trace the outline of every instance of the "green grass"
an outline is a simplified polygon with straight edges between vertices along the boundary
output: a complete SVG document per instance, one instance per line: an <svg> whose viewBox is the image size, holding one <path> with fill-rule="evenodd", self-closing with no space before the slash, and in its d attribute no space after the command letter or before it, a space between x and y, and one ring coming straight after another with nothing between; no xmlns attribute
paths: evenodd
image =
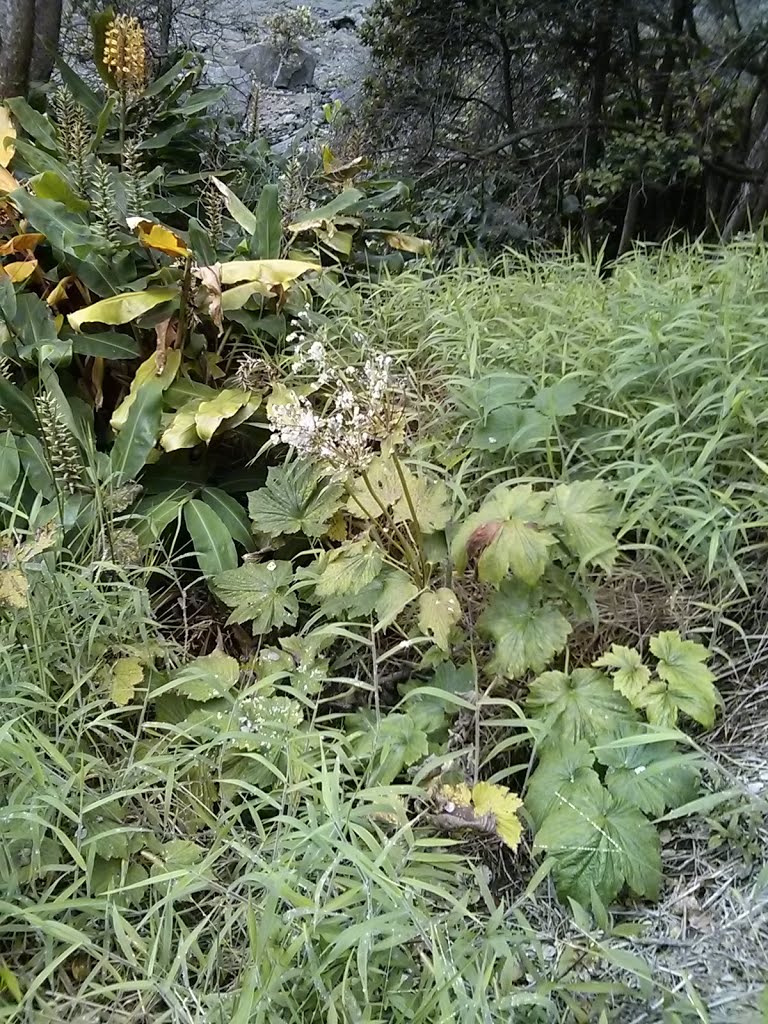
<svg viewBox="0 0 768 1024"><path fill-rule="evenodd" d="M407 362L418 383L424 412L419 423L426 458L457 464L463 445L470 457L462 468L462 483L485 488L512 470L523 476L564 479L598 476L611 483L622 505L622 537L626 550L650 554L672 574L689 573L747 590L760 572L768 512L768 481L759 460L767 461L768 391L768 251L758 243L746 242L715 250L697 247L636 252L609 272L572 255L542 259L508 256L492 267L461 266L427 281L417 273L403 275L371 290L349 314L358 328ZM472 429L482 427L482 415L467 402L467 383L501 371L520 375L526 391L518 405L528 409L538 392L565 379L579 388L575 408L555 416L547 438L519 432L510 448L489 452L473 449Z"/></svg>

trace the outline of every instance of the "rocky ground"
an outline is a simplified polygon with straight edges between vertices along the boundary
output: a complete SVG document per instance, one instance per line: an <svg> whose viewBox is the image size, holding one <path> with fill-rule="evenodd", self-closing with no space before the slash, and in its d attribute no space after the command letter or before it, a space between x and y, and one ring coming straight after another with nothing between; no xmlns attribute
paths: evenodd
<svg viewBox="0 0 768 1024"><path fill-rule="evenodd" d="M172 32L176 43L192 45L206 54L210 82L228 86L227 107L237 115L245 116L249 99L255 86L259 89L259 129L273 143L285 143L308 124L321 121L323 104L335 99L354 104L366 73L367 53L358 36L358 31L371 0L324 0L309 4L313 16L320 25L317 37L301 43L300 51L281 59L269 42L269 34L264 25L264 18L299 5L285 0L181 0Z"/></svg>

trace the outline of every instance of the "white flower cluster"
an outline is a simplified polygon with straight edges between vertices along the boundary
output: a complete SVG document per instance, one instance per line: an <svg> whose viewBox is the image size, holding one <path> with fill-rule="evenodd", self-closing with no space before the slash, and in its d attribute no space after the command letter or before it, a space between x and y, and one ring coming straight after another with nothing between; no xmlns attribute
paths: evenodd
<svg viewBox="0 0 768 1024"><path fill-rule="evenodd" d="M348 366L342 369L333 366L323 341L297 334L290 337L298 340L291 369L294 374L306 372L313 378L312 391L327 393L328 398L322 413L317 412L311 400L295 392L290 392L290 400L280 404L272 404L268 414L274 442L292 446L301 457L323 460L338 474L351 470L363 471L402 417L403 401L392 375L392 357L379 353L369 356L360 367Z"/></svg>

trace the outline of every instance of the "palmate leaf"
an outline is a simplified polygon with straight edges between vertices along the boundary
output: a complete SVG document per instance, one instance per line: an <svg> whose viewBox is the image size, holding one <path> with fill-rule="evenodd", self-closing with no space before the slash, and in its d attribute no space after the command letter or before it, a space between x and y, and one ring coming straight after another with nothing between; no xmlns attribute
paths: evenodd
<svg viewBox="0 0 768 1024"><path fill-rule="evenodd" d="M366 473L366 479L356 480L345 508L358 519L365 516L371 519L378 519L388 510L397 524L413 519L402 482L392 459L378 455L371 463ZM434 481L413 473L406 467L401 468L410 500L414 508L419 527L425 534L444 529L450 519L449 488L441 481Z"/></svg>
<svg viewBox="0 0 768 1024"><path fill-rule="evenodd" d="M323 552L316 564L317 576L315 586L316 595L321 598L328 598L359 593L378 576L383 564L381 550L378 545L366 539L348 543L338 548Z"/></svg>
<svg viewBox="0 0 768 1024"><path fill-rule="evenodd" d="M659 659L656 669L659 678L667 684L668 698L683 712L706 728L712 728L719 696L714 684L715 676L705 663L709 656L708 651L700 644L681 638L677 630L660 633L650 641L651 652Z"/></svg>
<svg viewBox="0 0 768 1024"><path fill-rule="evenodd" d="M538 829L551 811L563 805L567 806L585 797L596 798L602 788L599 776L593 768L595 757L586 741L582 740L575 744L564 743L552 748L543 755L529 781L524 803Z"/></svg>
<svg viewBox="0 0 768 1024"><path fill-rule="evenodd" d="M519 844L522 834L522 823L517 813L523 802L505 786L482 781L475 784L472 790L464 781L454 785L441 785L435 794L439 802L442 822L448 831L474 830L499 836L506 845L515 850Z"/></svg>
<svg viewBox="0 0 768 1024"><path fill-rule="evenodd" d="M494 639L496 646L490 666L491 670L512 679L519 678L530 670L540 673L565 646L571 627L561 613L554 605L543 602L539 591L514 582L507 582L492 599L478 621L480 631Z"/></svg>
<svg viewBox="0 0 768 1024"><path fill-rule="evenodd" d="M606 905L613 901L625 885L639 897L657 898L662 879L659 837L655 828L638 809L615 800L607 790L602 788L596 792L585 793L568 804L563 803L548 814L537 833L534 848L544 850L555 858L553 873L558 893L561 898L572 897L584 906L590 906L592 886Z"/></svg>
<svg viewBox="0 0 768 1024"><path fill-rule="evenodd" d="M603 655L593 663L596 668L617 669L612 675L613 687L626 698L635 707L641 706L640 699L651 678L651 671L643 664L641 654L635 649L613 643L610 652Z"/></svg>
<svg viewBox="0 0 768 1024"><path fill-rule="evenodd" d="M280 467L273 467L269 469L265 486L248 494L249 513L256 529L271 536L303 532L309 536L320 536L341 504L343 489L340 485L331 482L308 463L296 462Z"/></svg>
<svg viewBox="0 0 768 1024"><path fill-rule="evenodd" d="M626 725L635 721L634 713L626 699L614 690L608 677L593 669L578 669L569 675L558 671L544 672L531 685L525 706L529 715L543 723L542 749L562 751L566 747L585 740L591 745L617 738Z"/></svg>
<svg viewBox="0 0 768 1024"><path fill-rule="evenodd" d="M134 697L136 689L141 685L144 679L144 665L137 657L123 657L112 663L110 675L110 698L114 704L120 707L130 704Z"/></svg>
<svg viewBox="0 0 768 1024"><path fill-rule="evenodd" d="M534 492L530 485L497 488L479 510L470 516L458 531L452 545L452 554L457 567L461 572L469 559L478 555L478 574L481 580L498 585L511 573L527 584L535 584L541 577L550 561L549 548L557 542L551 533L539 528L538 522L542 520L547 494Z"/></svg>
<svg viewBox="0 0 768 1024"><path fill-rule="evenodd" d="M175 691L195 701L207 701L224 696L235 686L239 677L240 668L236 659L221 652L216 652L196 658L174 673L172 679Z"/></svg>
<svg viewBox="0 0 768 1024"><path fill-rule="evenodd" d="M615 516L610 495L600 481L581 481L570 484L557 485L553 490L545 522L551 528L560 527L563 539L569 550L583 562L598 565L607 570L613 566L617 555L617 546L613 531Z"/></svg>
<svg viewBox="0 0 768 1024"><path fill-rule="evenodd" d="M665 810L679 807L695 798L700 784L700 778L691 756L681 753L673 742L665 742L596 749L597 760L608 767L605 777L605 786L617 799L629 804L654 817L662 815Z"/></svg>
<svg viewBox="0 0 768 1024"><path fill-rule="evenodd" d="M368 711L347 716L348 732L353 733L352 744L355 754L370 764L374 781L381 785L390 785L406 767L418 761L428 753L428 736L409 715L390 713L377 724L375 717Z"/></svg>
<svg viewBox="0 0 768 1024"><path fill-rule="evenodd" d="M255 634L263 634L276 627L295 624L298 611L297 597L289 592L293 576L291 562L273 560L263 563L248 561L238 568L217 574L212 581L212 587L217 596L233 610L227 621L227 625L252 621L252 629Z"/></svg>

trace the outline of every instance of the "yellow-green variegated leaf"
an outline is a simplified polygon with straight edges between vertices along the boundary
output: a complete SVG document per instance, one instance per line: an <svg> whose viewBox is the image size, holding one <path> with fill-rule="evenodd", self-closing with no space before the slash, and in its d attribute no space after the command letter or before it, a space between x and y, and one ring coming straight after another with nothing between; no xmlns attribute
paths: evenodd
<svg viewBox="0 0 768 1024"><path fill-rule="evenodd" d="M0 167L7 168L9 165L15 153L15 147L14 143L17 133L11 117L9 109L4 105L0 105Z"/></svg>
<svg viewBox="0 0 768 1024"><path fill-rule="evenodd" d="M121 325L136 319L163 303L179 297L179 289L175 286L149 288L139 292L124 293L104 299L69 315L68 320L73 329L78 330L86 323L101 323L109 325Z"/></svg>
<svg viewBox="0 0 768 1024"><path fill-rule="evenodd" d="M319 264L300 260L276 259L248 260L226 262L221 265L221 280L223 285L232 285L244 282L258 282L269 287L278 286L284 287L305 273L311 271L318 271L322 269Z"/></svg>
<svg viewBox="0 0 768 1024"><path fill-rule="evenodd" d="M215 432L224 421L232 417L248 404L249 394L241 390L224 389L212 400L203 402L199 405L195 418L197 432L201 440L209 443Z"/></svg>
<svg viewBox="0 0 768 1024"><path fill-rule="evenodd" d="M173 382L181 364L181 351L174 349L169 349L165 354L165 366L158 372L157 352L153 354L138 367L130 388L129 394L115 411L111 420L113 430L119 431L125 424L131 407L135 401L141 387L148 384L153 384L163 391Z"/></svg>
<svg viewBox="0 0 768 1024"><path fill-rule="evenodd" d="M426 591L419 599L419 610L418 625L424 634L432 637L439 648L444 651L449 651L449 640L451 628L461 619L461 606L453 591L448 588L441 588L436 591Z"/></svg>
<svg viewBox="0 0 768 1024"><path fill-rule="evenodd" d="M196 426L196 417L200 402L194 401L184 406L174 414L160 438L160 445L164 451L169 452L195 447L200 441Z"/></svg>
<svg viewBox="0 0 768 1024"><path fill-rule="evenodd" d="M132 657L119 658L111 667L110 698L115 705L123 707L130 703L134 698L136 690L142 683L144 679L144 667L139 659Z"/></svg>

